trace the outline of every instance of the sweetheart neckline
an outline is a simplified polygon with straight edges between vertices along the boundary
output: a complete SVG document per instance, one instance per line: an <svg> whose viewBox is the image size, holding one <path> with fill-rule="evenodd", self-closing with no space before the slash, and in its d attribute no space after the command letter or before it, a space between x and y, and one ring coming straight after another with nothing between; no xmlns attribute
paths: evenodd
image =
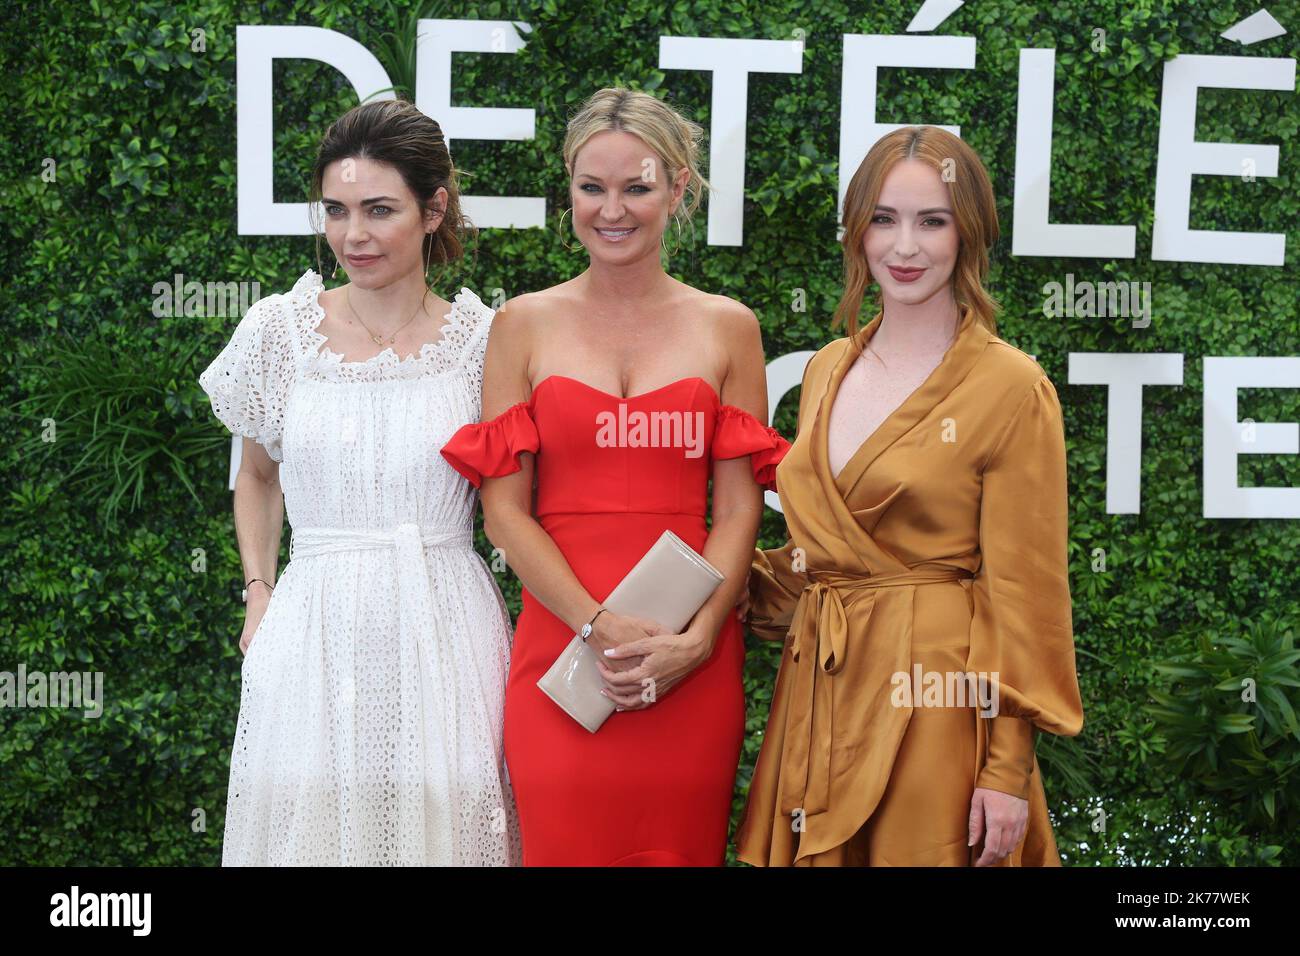
<svg viewBox="0 0 1300 956"><path fill-rule="evenodd" d="M717 391L708 380L698 376L691 376L676 380L654 389L631 396L619 396L596 387L570 376L552 373L541 380L533 389L533 396L548 382L553 379L561 379L573 382L589 390L616 401L625 402L639 399L665 391L670 388L683 383L695 381L703 383L720 403L721 399Z"/></svg>

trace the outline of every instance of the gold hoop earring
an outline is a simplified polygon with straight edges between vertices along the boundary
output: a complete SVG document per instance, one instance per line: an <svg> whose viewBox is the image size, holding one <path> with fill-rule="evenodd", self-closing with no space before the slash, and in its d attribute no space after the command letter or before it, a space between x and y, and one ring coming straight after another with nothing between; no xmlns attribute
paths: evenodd
<svg viewBox="0 0 1300 956"><path fill-rule="evenodd" d="M661 233L661 246L666 256L670 257L680 249L681 245L681 223L674 213L674 224L677 231L677 241L672 252L669 252L664 241L663 235Z"/></svg>
<svg viewBox="0 0 1300 956"><path fill-rule="evenodd" d="M571 213L571 207L561 214L559 221L558 232L560 241L566 250L572 252L574 247L565 240L563 224L564 216Z"/></svg>

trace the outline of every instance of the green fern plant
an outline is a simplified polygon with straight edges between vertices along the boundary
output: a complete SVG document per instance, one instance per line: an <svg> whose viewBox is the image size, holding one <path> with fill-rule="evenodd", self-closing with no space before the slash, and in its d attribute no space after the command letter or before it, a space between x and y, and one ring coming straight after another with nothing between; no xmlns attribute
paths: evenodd
<svg viewBox="0 0 1300 956"><path fill-rule="evenodd" d="M1068 795L1082 795L1096 792L1099 773L1097 762L1079 737L1064 737L1043 732L1036 735L1036 755L1042 774L1055 782L1048 799L1058 800Z"/></svg>
<svg viewBox="0 0 1300 956"><path fill-rule="evenodd" d="M229 443L229 437L212 425L207 400L197 383L196 352L208 345L202 338L154 342L149 348L119 349L97 334L79 342L64 334L42 346L43 363L29 367L37 382L10 411L23 422L17 429L21 454L35 456L42 473L56 468L64 490L80 494L85 501L101 508L105 523L113 526L122 507L134 512L145 503L147 489L171 477L202 507L191 476L194 461Z"/></svg>
<svg viewBox="0 0 1300 956"><path fill-rule="evenodd" d="M1295 649L1294 622L1300 618L1294 605L1284 614L1263 613L1238 636L1221 636L1213 630L1198 636L1195 651L1156 663L1157 670L1171 679L1167 688L1151 692L1156 704L1147 706L1167 740L1166 754L1190 780L1237 803L1243 821L1260 829L1282 832L1300 823L1300 728L1295 712L1300 705L1300 650Z"/></svg>
<svg viewBox="0 0 1300 956"><path fill-rule="evenodd" d="M401 25L398 32L387 31L381 34L379 39L371 41L370 47L393 81L393 86L385 90L373 91L364 98L363 103L379 93L391 91L402 98L414 102L415 97L417 50L419 40L418 33L418 24L421 19L441 19L448 5L444 2L431 3L424 11L412 7L403 17L394 3L389 0L387 22Z"/></svg>

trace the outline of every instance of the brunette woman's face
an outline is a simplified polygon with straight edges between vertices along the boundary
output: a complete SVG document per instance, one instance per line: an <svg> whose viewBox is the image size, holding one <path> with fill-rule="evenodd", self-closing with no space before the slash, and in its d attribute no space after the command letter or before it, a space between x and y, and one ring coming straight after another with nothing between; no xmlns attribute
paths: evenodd
<svg viewBox="0 0 1300 956"><path fill-rule="evenodd" d="M885 297L906 304L920 304L949 289L958 253L959 239L948 186L934 168L918 160L910 159L898 162L886 176L863 241L863 247L872 277L878 282Z"/></svg>
<svg viewBox="0 0 1300 956"><path fill-rule="evenodd" d="M430 211L423 215L415 197L395 167L368 159L349 157L329 164L322 175L322 190L325 234L330 247L352 283L362 288L381 288L414 271L420 275L424 272L424 236L437 229L442 213ZM447 189L439 188L432 203L439 210L446 210Z"/></svg>
<svg viewBox="0 0 1300 956"><path fill-rule="evenodd" d="M671 182L666 177L662 160L637 136L628 132L610 130L593 135L582 147L575 158L570 190L574 231L593 259L624 263L650 255L658 256L662 236L669 217L681 201L690 170L683 168Z"/></svg>

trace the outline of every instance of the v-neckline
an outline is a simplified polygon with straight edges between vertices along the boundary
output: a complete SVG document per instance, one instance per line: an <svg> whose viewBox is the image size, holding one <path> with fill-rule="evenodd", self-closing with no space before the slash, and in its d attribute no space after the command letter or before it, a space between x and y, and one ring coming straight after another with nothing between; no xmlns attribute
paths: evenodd
<svg viewBox="0 0 1300 956"><path fill-rule="evenodd" d="M942 398L963 379L991 336L983 325L975 322L973 310L966 308L952 342L934 369L871 433L850 457L838 474L831 477L829 447L830 415L843 380L859 353L847 337L820 400L815 426L814 445L821 458L819 466L831 480L842 498L847 498L867 468L883 450L891 445L909 430ZM883 311L857 334L864 348L883 320Z"/></svg>

